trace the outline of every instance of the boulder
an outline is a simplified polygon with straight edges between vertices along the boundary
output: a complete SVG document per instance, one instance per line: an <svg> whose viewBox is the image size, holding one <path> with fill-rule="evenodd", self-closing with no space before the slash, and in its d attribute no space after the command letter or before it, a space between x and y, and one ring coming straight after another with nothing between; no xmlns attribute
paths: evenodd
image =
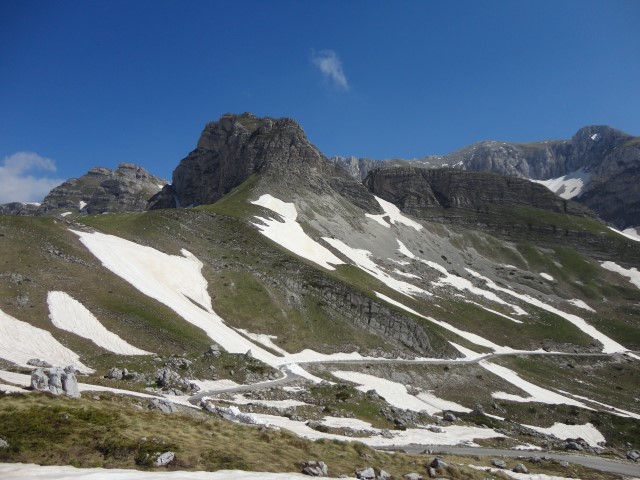
<svg viewBox="0 0 640 480"><path fill-rule="evenodd" d="M211 344L209 348L208 353L216 357L220 356L221 354L221 347L217 344Z"/></svg>
<svg viewBox="0 0 640 480"><path fill-rule="evenodd" d="M31 374L31 383L30 388L34 390L49 390L49 380L42 367L37 367Z"/></svg>
<svg viewBox="0 0 640 480"><path fill-rule="evenodd" d="M372 467L368 467L362 470L356 471L356 477L361 480L374 480L376 479L376 475L374 470Z"/></svg>
<svg viewBox="0 0 640 480"><path fill-rule="evenodd" d="M69 366L64 369L62 376L62 388L68 397L73 398L80 398L81 394L80 393L78 384L77 379L75 375L75 369L71 366Z"/></svg>
<svg viewBox="0 0 640 480"><path fill-rule="evenodd" d="M307 461L302 464L302 473L306 475L322 477L328 477L328 467L324 462L320 461Z"/></svg>
<svg viewBox="0 0 640 480"><path fill-rule="evenodd" d="M52 365L45 361L37 358L34 358L27 361L27 365L38 367L50 368Z"/></svg>
<svg viewBox="0 0 640 480"><path fill-rule="evenodd" d="M164 400L157 398L159 399L152 399L149 404L149 408L159 410L163 413L171 414L176 412L177 410L173 403L166 400Z"/></svg>
<svg viewBox="0 0 640 480"><path fill-rule="evenodd" d="M155 461L155 466L165 466L173 461L175 457L175 452L170 451L166 451L168 452L161 453L157 458Z"/></svg>
<svg viewBox="0 0 640 480"><path fill-rule="evenodd" d="M541 463L542 460L540 456L535 455L531 457L530 456L529 461L534 464L538 464Z"/></svg>
<svg viewBox="0 0 640 480"><path fill-rule="evenodd" d="M631 450L633 451L628 451L626 454L627 458L636 462L640 462L640 452L637 450Z"/></svg>
<svg viewBox="0 0 640 480"><path fill-rule="evenodd" d="M453 422L457 420L457 418L454 414L450 412L446 412L445 414L444 412L443 419L446 421Z"/></svg>
<svg viewBox="0 0 640 480"><path fill-rule="evenodd" d="M445 468L449 465L440 458L436 457L431 461L430 466L432 468L437 469L441 468Z"/></svg>
<svg viewBox="0 0 640 480"><path fill-rule="evenodd" d="M64 370L60 367L53 367L49 369L48 377L49 379L49 390L52 394L57 395L63 393L62 377L64 374Z"/></svg>
<svg viewBox="0 0 640 480"><path fill-rule="evenodd" d="M108 370L107 378L119 380L123 378L123 371L115 367L112 368Z"/></svg>
<svg viewBox="0 0 640 480"><path fill-rule="evenodd" d="M505 461L500 459L495 458L491 460L491 464L497 468L504 469L508 468L507 467L507 465Z"/></svg>
<svg viewBox="0 0 640 480"><path fill-rule="evenodd" d="M411 472L404 475L403 474L403 479L406 480L423 480L423 476L415 472Z"/></svg>
<svg viewBox="0 0 640 480"><path fill-rule="evenodd" d="M513 468L513 472L525 474L528 474L529 472L527 468L521 463L519 463Z"/></svg>
<svg viewBox="0 0 640 480"><path fill-rule="evenodd" d="M379 480L392 480L392 475L387 472L383 470L380 470L378 475L377 478Z"/></svg>
<svg viewBox="0 0 640 480"><path fill-rule="evenodd" d="M564 448L567 450L581 451L585 450L583 448L578 442L574 441L569 441L564 444Z"/></svg>

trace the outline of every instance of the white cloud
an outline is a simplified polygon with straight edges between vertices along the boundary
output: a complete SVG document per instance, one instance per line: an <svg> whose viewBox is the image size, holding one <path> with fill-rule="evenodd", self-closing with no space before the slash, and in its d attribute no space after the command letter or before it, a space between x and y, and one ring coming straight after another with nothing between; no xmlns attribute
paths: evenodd
<svg viewBox="0 0 640 480"><path fill-rule="evenodd" d="M343 70L341 61L336 53L332 50L324 50L317 53L312 53L312 62L320 71L325 79L329 81L332 85L341 90L345 91L349 91L349 85Z"/></svg>
<svg viewBox="0 0 640 480"><path fill-rule="evenodd" d="M29 202L40 201L54 187L60 184L65 180L48 177L45 172L56 172L56 165L52 160L41 156L33 152L17 152L12 155L5 157L0 165L0 203L19 202ZM43 173L41 176L32 174Z"/></svg>

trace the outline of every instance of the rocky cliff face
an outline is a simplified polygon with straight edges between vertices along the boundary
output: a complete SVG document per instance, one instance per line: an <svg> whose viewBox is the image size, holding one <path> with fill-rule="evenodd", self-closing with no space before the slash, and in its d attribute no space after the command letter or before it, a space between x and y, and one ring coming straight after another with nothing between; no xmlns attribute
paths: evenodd
<svg viewBox="0 0 640 480"><path fill-rule="evenodd" d="M52 190L44 199L37 213L42 214L60 209L68 209L72 211L81 211L92 214L97 213L123 211L144 211L150 198L159 191L165 185L166 181L151 174L143 168L133 164L121 163L116 170L99 167L92 168L88 173L81 177L68 180Z"/></svg>
<svg viewBox="0 0 640 480"><path fill-rule="evenodd" d="M301 127L292 119L259 118L249 113L240 115L230 114L223 115L220 120L206 125L195 150L182 160L173 173L173 183L150 201L149 208L166 208L214 203L254 174L260 174L262 179L275 185L284 190L303 186L316 193L338 192L363 208L376 211L377 207L364 188L343 170L330 162L315 146L310 143Z"/></svg>
<svg viewBox="0 0 640 480"><path fill-rule="evenodd" d="M416 167L429 168L447 167L480 172L490 172L502 175L537 180L546 180L562 177L581 170L585 182L575 200L587 206L620 229L640 225L640 166L639 139L607 126L588 126L581 129L569 140L554 140L526 143L487 141L477 143L443 156L428 156L418 160L390 160L376 161L351 157L335 157L333 161L342 166L355 178L364 179L371 170L380 167L408 165Z"/></svg>
<svg viewBox="0 0 640 480"><path fill-rule="evenodd" d="M560 213L568 213L576 215L594 215L587 209L577 203L559 198L543 186L524 179L486 173L469 172L453 169L423 169L415 167L398 167L394 168L381 168L371 171L363 183L373 193L397 205L404 211L415 214L426 208L457 208L475 211L486 206L528 206Z"/></svg>

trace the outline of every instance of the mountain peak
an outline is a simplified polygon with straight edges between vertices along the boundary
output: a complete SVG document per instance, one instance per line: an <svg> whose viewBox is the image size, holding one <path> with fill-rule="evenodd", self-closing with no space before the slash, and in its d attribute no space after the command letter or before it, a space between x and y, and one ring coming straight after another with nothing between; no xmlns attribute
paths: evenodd
<svg viewBox="0 0 640 480"><path fill-rule="evenodd" d="M259 173L270 188L288 191L303 186L318 193L333 190L346 194L354 194L368 208L378 209L370 200L365 201L366 190L343 171L334 165L309 141L300 125L291 118L274 119L269 117L258 117L250 113L222 115L218 121L207 123L194 150L182 160L173 173L173 183L149 201L151 209L214 203L251 176Z"/></svg>

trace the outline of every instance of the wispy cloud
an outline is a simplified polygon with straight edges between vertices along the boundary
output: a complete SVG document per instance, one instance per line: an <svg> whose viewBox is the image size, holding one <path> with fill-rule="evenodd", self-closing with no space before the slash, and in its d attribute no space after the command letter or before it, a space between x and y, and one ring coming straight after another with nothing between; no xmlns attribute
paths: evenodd
<svg viewBox="0 0 640 480"><path fill-rule="evenodd" d="M322 50L321 52L312 52L312 62L320 71L325 79L336 88L345 91L349 91L349 83L343 70L342 63L335 51L331 50Z"/></svg>
<svg viewBox="0 0 640 480"><path fill-rule="evenodd" d="M52 173L56 172L56 166L53 160L41 156L33 152L23 152L15 153L4 158L0 165L0 203L17 202L32 202L42 200L50 190L64 181L47 175L47 172Z"/></svg>

